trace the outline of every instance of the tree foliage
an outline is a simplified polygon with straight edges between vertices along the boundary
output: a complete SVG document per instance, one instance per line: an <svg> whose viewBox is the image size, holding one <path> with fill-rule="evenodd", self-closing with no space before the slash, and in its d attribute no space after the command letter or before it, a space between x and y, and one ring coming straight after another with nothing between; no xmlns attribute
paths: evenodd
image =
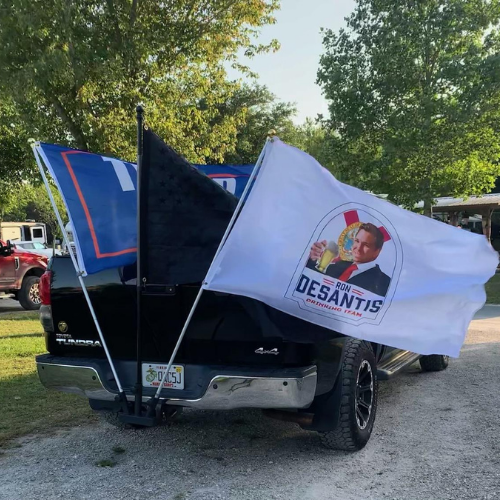
<svg viewBox="0 0 500 500"><path fill-rule="evenodd" d="M331 171L336 175L337 171L332 160L332 154L330 148L330 144L329 133L322 125L308 118L305 122L297 127L291 144L308 153L312 156L324 167Z"/></svg>
<svg viewBox="0 0 500 500"><path fill-rule="evenodd" d="M276 97L265 86L255 85L245 85L237 91L219 108L221 116L233 116L240 111L243 115L243 119L237 130L237 142L234 152L227 154L225 158L226 162L236 164L254 163L260 154L269 131L275 130L277 135L284 141L292 141L297 133L293 120L296 110L295 106L291 103L277 101Z"/></svg>
<svg viewBox="0 0 500 500"><path fill-rule="evenodd" d="M233 95L220 109L221 116L226 114L233 115L240 109L244 114L244 119L237 132L237 141L235 151L225 156L225 162L236 164L255 163L263 147L265 139L270 131L274 131L280 139L307 152L313 156L325 167L331 167L325 130L321 125L308 118L301 126L294 123L296 108L293 103L279 101L276 96L269 91L267 87L259 85L246 85L237 91Z"/></svg>
<svg viewBox="0 0 500 500"><path fill-rule="evenodd" d="M500 140L499 128L500 80L500 36L498 26L500 15L500 2L495 0L358 0L356 10L347 20L347 28L336 33L328 29L324 34L325 52L321 58L318 80L329 102L330 116L328 123L332 158L343 179L360 187L388 194L392 200L409 205L423 199L428 208L434 197L442 195L468 195L484 193L491 187L499 174Z"/></svg>
<svg viewBox="0 0 500 500"><path fill-rule="evenodd" d="M244 112L238 109L231 115L220 116L219 106L228 100L237 89L239 84L227 80L223 62L230 60L238 67L236 56L241 49L248 56L277 48L276 40L265 46L253 44L254 37L261 26L274 22L272 15L278 4L278 0L29 0L0 0L0 95L11 102L15 123L22 123L24 136L135 160L135 105L141 101L146 107L148 125L192 161L202 161L207 158L222 160L226 154L234 150L237 128L244 120ZM5 171L19 168L24 161L1 149L0 164ZM1 108L0 122L4 122L7 111ZM19 151L19 144L11 138L9 143Z"/></svg>
<svg viewBox="0 0 500 500"><path fill-rule="evenodd" d="M23 177L29 177L33 174L36 167L27 143L28 137L25 126L17 113L11 100L6 96L0 96L0 183L4 181L9 184L9 190L20 184ZM6 192L5 186L1 191Z"/></svg>
<svg viewBox="0 0 500 500"><path fill-rule="evenodd" d="M14 193L15 191L12 184L6 180L0 179L0 223L4 220L5 215L11 208L13 204L14 200Z"/></svg>
<svg viewBox="0 0 500 500"><path fill-rule="evenodd" d="M23 221L31 219L40 222L45 223L47 227L49 243L51 243L52 237L63 237L60 229L46 189L43 184L32 184L24 182L21 184L11 189L10 194L4 215L4 220L13 221ZM64 223L68 223L68 219L62 199L56 187L51 185L51 191Z"/></svg>

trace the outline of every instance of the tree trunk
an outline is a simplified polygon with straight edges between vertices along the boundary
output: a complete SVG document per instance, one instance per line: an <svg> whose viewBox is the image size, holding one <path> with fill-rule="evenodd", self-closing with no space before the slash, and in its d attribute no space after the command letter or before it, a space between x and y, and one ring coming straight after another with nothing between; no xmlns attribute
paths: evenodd
<svg viewBox="0 0 500 500"><path fill-rule="evenodd" d="M423 215L432 218L432 199L425 199L424 202L424 210Z"/></svg>
<svg viewBox="0 0 500 500"><path fill-rule="evenodd" d="M451 225L455 227L459 226L458 225L458 212L453 212L450 217L451 221Z"/></svg>
<svg viewBox="0 0 500 500"><path fill-rule="evenodd" d="M84 150L89 150L88 145L84 134L82 130L79 126L71 117L66 111L59 99L54 95L49 96L49 100L55 108L57 113L63 122L68 128L68 130L73 137L75 141L78 148Z"/></svg>
<svg viewBox="0 0 500 500"><path fill-rule="evenodd" d="M492 214L493 210L489 209L486 209L482 214L482 219L483 233L489 242L491 243L491 222Z"/></svg>

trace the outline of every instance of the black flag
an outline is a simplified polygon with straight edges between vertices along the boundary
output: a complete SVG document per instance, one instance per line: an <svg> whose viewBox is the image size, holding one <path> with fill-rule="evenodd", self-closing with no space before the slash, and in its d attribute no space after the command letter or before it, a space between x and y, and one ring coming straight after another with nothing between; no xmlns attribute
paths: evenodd
<svg viewBox="0 0 500 500"><path fill-rule="evenodd" d="M168 285L198 283L204 279L237 204L238 199L224 189L190 164L162 141L158 136L149 130L144 130L143 141L143 159L140 171L141 180L140 185L141 220L140 239L142 276L146 277L147 285Z"/></svg>

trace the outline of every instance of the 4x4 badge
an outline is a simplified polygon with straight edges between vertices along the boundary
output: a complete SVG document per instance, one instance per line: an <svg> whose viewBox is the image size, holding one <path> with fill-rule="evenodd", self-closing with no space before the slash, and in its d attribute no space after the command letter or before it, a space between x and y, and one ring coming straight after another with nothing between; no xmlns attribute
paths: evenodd
<svg viewBox="0 0 500 500"><path fill-rule="evenodd" d="M257 354L267 354L278 355L279 353L278 349L276 348L269 350L265 350L262 347L255 350L256 355Z"/></svg>

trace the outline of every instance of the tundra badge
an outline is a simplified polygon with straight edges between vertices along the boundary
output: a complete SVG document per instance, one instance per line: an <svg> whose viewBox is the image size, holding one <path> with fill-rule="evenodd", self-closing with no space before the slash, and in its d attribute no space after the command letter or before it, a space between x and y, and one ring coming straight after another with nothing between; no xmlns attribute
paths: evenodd
<svg viewBox="0 0 500 500"><path fill-rule="evenodd" d="M87 347L102 347L101 343L99 341L87 340L67 338L55 338L56 342L60 345L70 346Z"/></svg>

